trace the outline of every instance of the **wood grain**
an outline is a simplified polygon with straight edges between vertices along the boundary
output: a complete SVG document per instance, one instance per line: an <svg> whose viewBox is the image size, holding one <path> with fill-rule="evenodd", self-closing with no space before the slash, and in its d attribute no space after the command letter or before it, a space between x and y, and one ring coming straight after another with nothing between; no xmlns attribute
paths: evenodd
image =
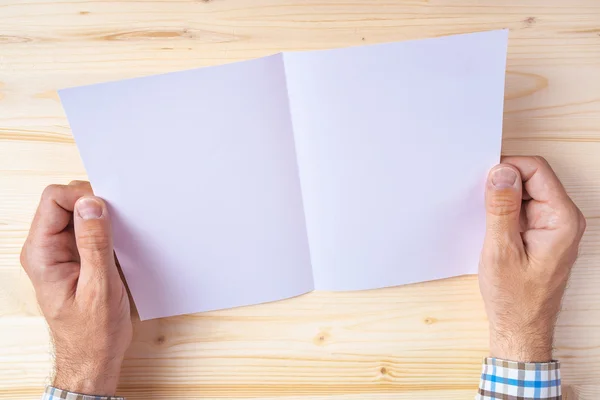
<svg viewBox="0 0 600 400"><path fill-rule="evenodd" d="M241 60L287 50L331 48L509 27L510 37L505 104L503 154L539 154L547 157L588 219L588 228L558 321L555 356L561 359L567 399L600 399L600 111L600 3L596 0L185 0L88 1L84 0L1 0L0 5L0 399L36 399L50 374L51 358L48 334L30 285L19 266L18 255L43 186L86 177L55 90L59 88ZM131 399L310 399L332 400L377 399L471 399L478 381L480 359L487 353L487 325L474 276L388 289L355 293L316 293L276 303L224 311L136 323L136 335L124 367L120 391Z"/></svg>

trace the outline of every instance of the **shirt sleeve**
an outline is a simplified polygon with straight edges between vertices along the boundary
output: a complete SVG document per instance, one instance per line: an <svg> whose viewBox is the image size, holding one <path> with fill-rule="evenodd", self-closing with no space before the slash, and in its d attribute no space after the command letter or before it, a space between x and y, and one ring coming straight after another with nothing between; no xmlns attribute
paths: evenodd
<svg viewBox="0 0 600 400"><path fill-rule="evenodd" d="M43 395L42 400L126 400L122 397L106 396L100 396L88 395L70 392L59 389L51 386L47 386Z"/></svg>
<svg viewBox="0 0 600 400"><path fill-rule="evenodd" d="M560 363L556 361L545 363L524 363L491 358L485 358L483 365L481 379L476 400L494 400L498 399L519 400L562 400L561 390Z"/></svg>

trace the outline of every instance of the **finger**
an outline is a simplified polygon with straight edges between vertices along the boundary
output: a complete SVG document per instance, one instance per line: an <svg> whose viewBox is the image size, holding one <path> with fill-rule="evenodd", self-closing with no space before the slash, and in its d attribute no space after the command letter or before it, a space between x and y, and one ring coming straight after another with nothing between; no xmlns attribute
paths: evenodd
<svg viewBox="0 0 600 400"><path fill-rule="evenodd" d="M69 183L70 186L74 186L78 185L85 186L89 187L91 190L91 185L89 181L78 180L74 180Z"/></svg>
<svg viewBox="0 0 600 400"><path fill-rule="evenodd" d="M531 201L529 200L524 199L521 204L520 219L520 229L521 233L527 231L529 228L529 221L527 215L527 209Z"/></svg>
<svg viewBox="0 0 600 400"><path fill-rule="evenodd" d="M69 186L77 186L87 188L89 189L89 193L86 195L94 195L93 190L89 181L78 180L74 180L69 182ZM72 217L70 222L71 228L73 224L73 219Z"/></svg>
<svg viewBox="0 0 600 400"><path fill-rule="evenodd" d="M513 166L506 164L499 164L490 171L486 187L486 246L493 246L502 248L518 246L522 249L522 243L520 234L521 226L522 181L518 170Z"/></svg>
<svg viewBox="0 0 600 400"><path fill-rule="evenodd" d="M555 247L562 245L571 246L573 241L579 242L585 230L586 224L585 218L581 212L574 204L560 208L555 207L546 202L532 200L525 203L523 208L526 216L525 221L526 222L524 232L531 230L546 230L552 233L545 242L546 245ZM523 236L524 240L529 236Z"/></svg>
<svg viewBox="0 0 600 400"><path fill-rule="evenodd" d="M105 203L102 199L92 196L87 196L79 199L75 205L74 222L74 227L77 246L81 261L80 284L86 284L92 279L100 277L105 278L118 273L114 259L111 226L107 208Z"/></svg>
<svg viewBox="0 0 600 400"><path fill-rule="evenodd" d="M537 201L555 203L561 203L566 200L570 201L565 189L556 175L546 160L541 157L521 157L511 156L502 158L503 163L512 165L520 172L525 189L528 196Z"/></svg>
<svg viewBox="0 0 600 400"><path fill-rule="evenodd" d="M56 295L63 291L63 287L69 288L71 282L76 281L79 270L79 262L74 239L71 237L67 237L67 233L63 232L59 234L46 237L46 241L35 241L31 243L26 242L22 249L20 257L21 265L34 285L36 292L45 287L51 286Z"/></svg>
<svg viewBox="0 0 600 400"><path fill-rule="evenodd" d="M46 235L51 235L59 233L69 225L76 200L83 196L92 194L91 187L82 185L71 186L63 185L51 185L46 187L43 193L30 230L30 235L35 235L39 234Z"/></svg>

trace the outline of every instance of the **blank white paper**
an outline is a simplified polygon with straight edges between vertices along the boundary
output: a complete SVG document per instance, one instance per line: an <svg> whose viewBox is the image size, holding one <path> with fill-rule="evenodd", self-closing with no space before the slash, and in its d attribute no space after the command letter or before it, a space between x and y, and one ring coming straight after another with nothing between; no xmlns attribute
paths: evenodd
<svg viewBox="0 0 600 400"><path fill-rule="evenodd" d="M311 291L313 283L281 54L270 57L227 65L63 90L60 96L95 193L109 203L112 215L115 249L141 318L145 319L226 308L283 299Z"/></svg>
<svg viewBox="0 0 600 400"><path fill-rule="evenodd" d="M499 161L508 31L504 30L397 43L279 55L249 61L63 90L59 93L95 193L107 200L112 215L115 250L142 319L221 309L283 299L316 289L333 290L371 289L475 273L484 233L484 184L488 170Z"/></svg>
<svg viewBox="0 0 600 400"><path fill-rule="evenodd" d="M284 55L288 89L315 285L316 290L354 290L384 287L443 278L476 272L484 234L484 183L489 169L499 162L508 30L502 30L413 41L322 51L288 53Z"/></svg>

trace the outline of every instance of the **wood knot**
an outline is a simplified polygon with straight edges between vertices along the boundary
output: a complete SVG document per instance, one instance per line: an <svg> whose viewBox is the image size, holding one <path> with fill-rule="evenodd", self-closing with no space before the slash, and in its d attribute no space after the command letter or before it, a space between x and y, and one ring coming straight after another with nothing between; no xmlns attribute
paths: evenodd
<svg viewBox="0 0 600 400"><path fill-rule="evenodd" d="M90 11L80 11L79 14L82 15L86 15L90 14Z"/></svg>
<svg viewBox="0 0 600 400"><path fill-rule="evenodd" d="M21 43L25 43L33 41L35 39L28 37L16 36L4 35L0 35L0 45L3 44Z"/></svg>
<svg viewBox="0 0 600 400"><path fill-rule="evenodd" d="M387 375L388 371L387 371L386 367L381 367L380 370L381 375Z"/></svg>
<svg viewBox="0 0 600 400"><path fill-rule="evenodd" d="M536 17L531 16L523 20L524 27L528 28L529 27L534 26L537 21Z"/></svg>
<svg viewBox="0 0 600 400"><path fill-rule="evenodd" d="M436 319L431 317L428 317L423 320L424 324L429 325L431 325L438 321Z"/></svg>
<svg viewBox="0 0 600 400"><path fill-rule="evenodd" d="M161 335L157 337L156 342L159 345L161 345L165 343L166 341L166 337L163 335Z"/></svg>
<svg viewBox="0 0 600 400"><path fill-rule="evenodd" d="M316 345L321 346L326 345L330 338L330 334L327 332L320 332L314 339L313 341Z"/></svg>

